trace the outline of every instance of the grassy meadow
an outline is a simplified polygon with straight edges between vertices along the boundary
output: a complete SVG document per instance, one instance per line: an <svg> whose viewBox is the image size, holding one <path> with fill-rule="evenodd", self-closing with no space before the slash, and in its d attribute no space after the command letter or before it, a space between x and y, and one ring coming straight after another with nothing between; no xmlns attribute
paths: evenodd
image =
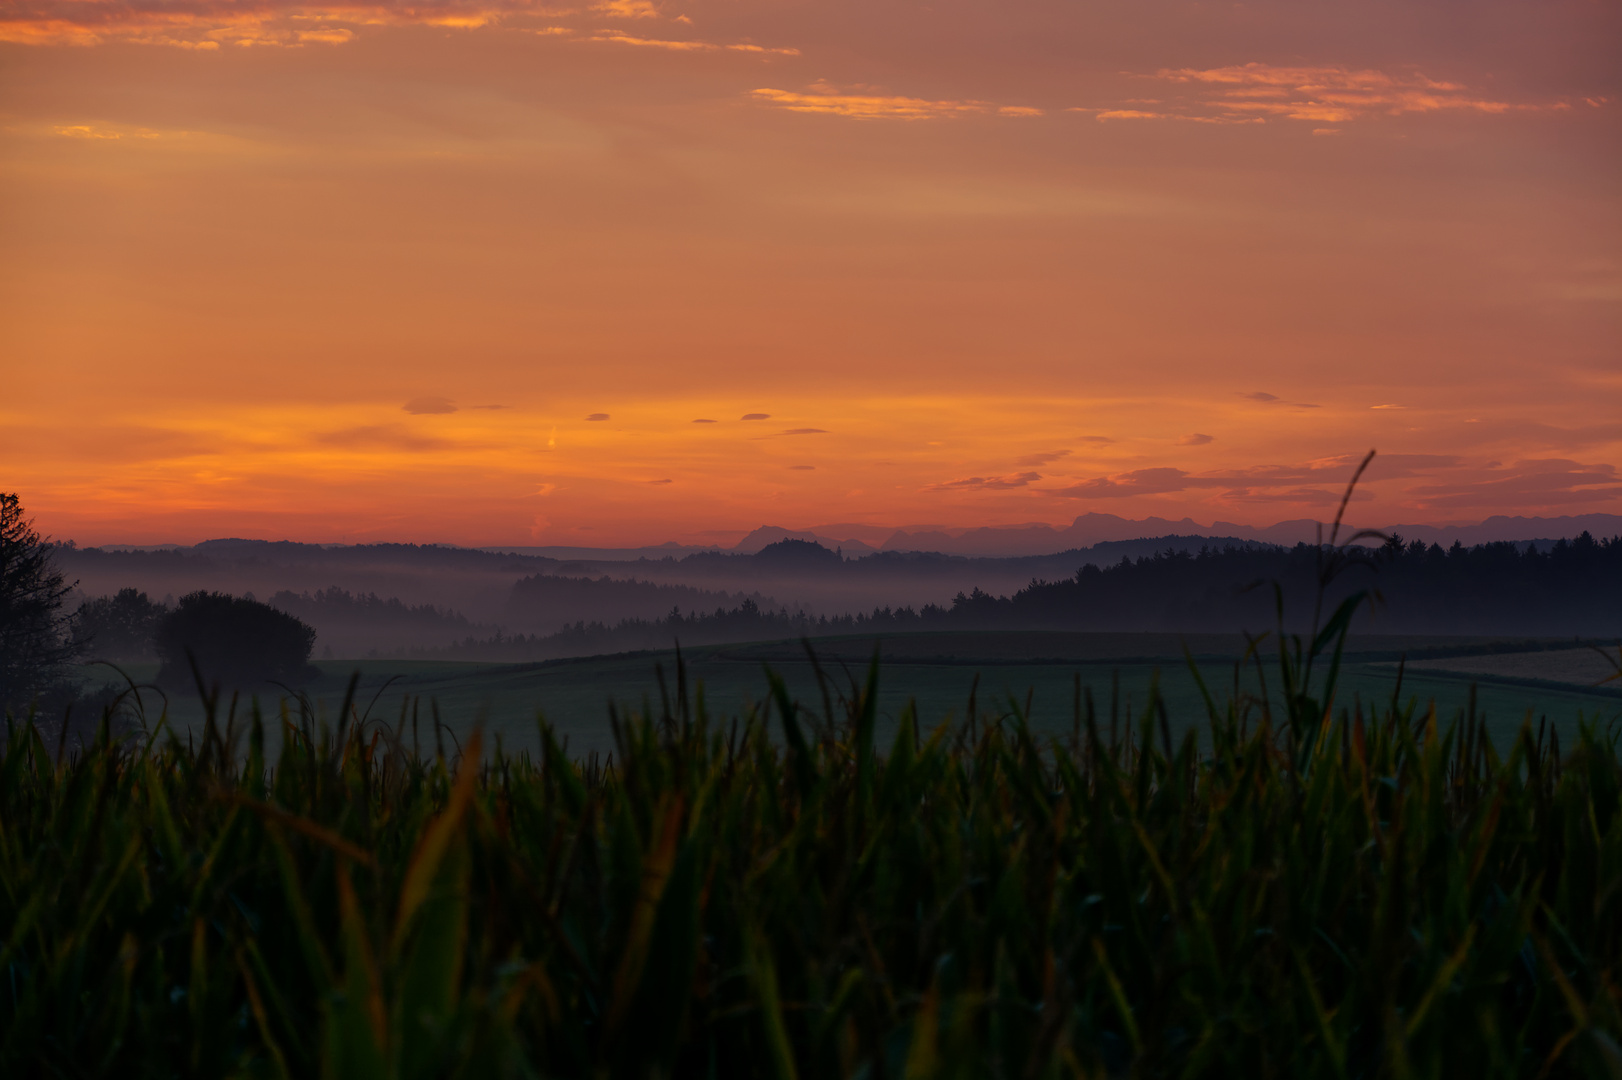
<svg viewBox="0 0 1622 1080"><path fill-rule="evenodd" d="M0 781L0 1069L13 1076L621 1077L1622 1076L1622 762L1614 697L1500 683L1470 699L1467 682L1397 676L1378 650L1348 664L1327 633L1263 657L1252 688L1215 641L1189 643L1207 661L1178 673L1150 640L1089 643L1091 663L1024 641L897 642L884 666L849 664L872 643L830 643L815 664L792 644L531 666L379 665L277 711L211 698L194 724L159 725L121 743L104 722L91 743L58 756L35 723L8 720ZM569 719L566 729L501 711L523 694ZM1464 703L1454 716L1419 701L1432 684ZM664 691L647 674L664 659Z"/></svg>
<svg viewBox="0 0 1622 1080"><path fill-rule="evenodd" d="M1235 662L1246 654L1242 636L988 631L922 633L818 639L810 644L829 681L849 694L877 650L884 668L877 690L877 735L889 739L907 707L934 721L965 720L972 704L978 716L1007 716L1016 704L1033 731L1044 736L1070 734L1074 723L1078 680L1107 721L1113 697L1118 720L1141 711L1151 683L1165 704L1174 736L1204 726L1204 705L1183 649L1187 646L1208 685L1226 694L1235 692ZM538 717L543 717L573 754L608 753L614 746L608 706L639 711L660 705L659 671L666 675L666 693L676 692L677 653L669 650L520 664L394 660L325 661L319 678L304 688L318 716L335 716L353 674L360 673L356 694L363 714L397 725L415 714L419 733L431 728L433 707L459 740L481 723L491 748L498 737L509 751L540 752ZM1336 695L1343 704L1384 705L1398 692L1398 657L1409 656L1400 688L1402 702L1423 710L1433 703L1444 720L1474 709L1495 741L1507 745L1524 718L1546 720L1571 737L1579 717L1622 717L1622 691L1592 686L1609 671L1590 648L1557 647L1527 653L1525 643L1453 637L1350 638ZM680 657L687 677L715 714L746 714L770 697L766 668L778 674L801 701L822 701L815 667L799 640L688 649ZM170 696L169 721L181 731L200 731L205 710L196 693ZM1253 658L1238 671L1237 692L1259 694L1276 674L1270 661L1259 672ZM137 682L151 681L156 665L133 665L124 671ZM112 669L95 668L88 673L110 683L120 679ZM149 708L161 709L164 702L149 691L142 695ZM280 692L268 686L264 708L273 709Z"/></svg>

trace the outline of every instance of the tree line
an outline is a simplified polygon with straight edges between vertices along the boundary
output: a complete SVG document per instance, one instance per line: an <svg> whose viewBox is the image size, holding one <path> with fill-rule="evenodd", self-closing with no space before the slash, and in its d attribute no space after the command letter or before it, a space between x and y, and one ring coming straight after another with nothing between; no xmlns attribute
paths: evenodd
<svg viewBox="0 0 1622 1080"><path fill-rule="evenodd" d="M1322 602L1328 610L1356 590L1370 590L1373 601L1358 623L1363 632L1414 634L1567 636L1622 634L1622 537L1599 541L1585 532L1542 553L1530 544L1503 542L1446 548L1392 536L1382 547L1345 549L1346 567L1327 588ZM1066 581L1036 581L1006 598L977 593L956 598L950 615L967 626L1086 630L1207 632L1268 629L1282 619L1287 627L1301 628L1310 623L1325 549L1304 543L1288 549L1204 549L1197 553L1169 551L1103 568L1084 566Z"/></svg>
<svg viewBox="0 0 1622 1080"><path fill-rule="evenodd" d="M518 661L587 654L794 637L938 630L1049 630L1212 633L1269 630L1279 623L1298 631L1311 622L1325 549L1303 543L1293 548L1244 546L1165 551L1103 567L1085 565L1064 581L1035 580L1011 595L995 595L976 588L944 605L876 609L865 614L817 615L745 601L731 608L683 613L678 607L662 618L577 622L551 634L472 636L442 649L403 650L399 656ZM1358 589L1371 591L1371 603L1356 625L1365 633L1490 636L1622 636L1622 537L1599 541L1586 533L1541 552L1531 545L1506 542L1447 548L1394 536L1381 547L1344 549L1347 566L1323 593L1325 611Z"/></svg>
<svg viewBox="0 0 1622 1080"><path fill-rule="evenodd" d="M33 711L54 715L85 694L75 675L74 664L93 659L128 661L155 658L161 662L157 684L179 689L195 684L196 676L234 688L276 682L291 684L307 678L316 631L295 617L247 597L198 590L181 598L172 609L133 589L120 590L116 595L88 600L70 613L65 602L74 587L52 559L54 545L36 530L15 493L0 493L0 710L13 716Z"/></svg>

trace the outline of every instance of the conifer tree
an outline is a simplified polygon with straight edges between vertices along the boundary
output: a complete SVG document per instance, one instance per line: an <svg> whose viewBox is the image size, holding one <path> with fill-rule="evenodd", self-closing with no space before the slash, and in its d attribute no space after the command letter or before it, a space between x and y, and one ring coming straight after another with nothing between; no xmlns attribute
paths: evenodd
<svg viewBox="0 0 1622 1080"><path fill-rule="evenodd" d="M0 708L17 713L25 710L34 696L61 678L66 665L76 652L62 605L72 586L52 561L52 544L39 534L25 514L18 494L0 492Z"/></svg>

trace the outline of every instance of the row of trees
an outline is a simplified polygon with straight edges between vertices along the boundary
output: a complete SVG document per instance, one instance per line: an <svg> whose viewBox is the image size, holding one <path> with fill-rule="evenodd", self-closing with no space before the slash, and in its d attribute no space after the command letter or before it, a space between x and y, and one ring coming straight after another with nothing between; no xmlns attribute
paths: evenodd
<svg viewBox="0 0 1622 1080"><path fill-rule="evenodd" d="M652 619L629 618L614 622L580 620L549 634L509 634L498 632L489 638L468 637L442 648L398 650L397 656L417 658L519 662L600 653L669 648L672 642L693 646L789 638L944 629L951 609L926 604L922 609L881 607L870 613L813 616L803 611L765 607L748 597L735 607L684 613L677 607L665 616Z"/></svg>
<svg viewBox="0 0 1622 1080"><path fill-rule="evenodd" d="M1347 550L1349 565L1329 587L1325 600L1327 610L1355 590L1372 589L1379 595L1373 611L1358 624L1365 632L1470 635L1601 636L1622 633L1622 537L1598 541L1586 532L1543 553L1532 546L1506 542L1447 548L1394 537L1383 547ZM1195 554L1172 551L1103 568L1085 566L1069 579L1055 582L1034 581L1008 598L977 594L956 598L951 615L961 623L979 628L1011 627L1078 630L1216 632L1270 628L1277 619L1274 590L1255 586L1277 582L1283 594L1285 624L1301 628L1311 621L1322 555L1317 546L1302 544L1290 549L1207 549Z"/></svg>
<svg viewBox="0 0 1622 1080"><path fill-rule="evenodd" d="M172 609L154 602L136 589L124 589L114 596L89 600L70 613L65 603L74 586L51 560L54 546L33 527L15 493L0 493L0 711L17 714L39 705L52 710L77 696L71 665L91 658L126 662L155 658L161 661L158 684L181 688L195 683L194 667L209 681L240 688L268 682L294 683L307 676L316 630L291 615L250 599L203 591L187 594Z"/></svg>
<svg viewBox="0 0 1622 1080"><path fill-rule="evenodd" d="M1042 629L1100 631L1227 632L1271 629L1278 617L1273 582L1282 588L1285 624L1298 630L1309 622L1317 595L1320 549L1302 543L1293 549L1231 546L1191 552L1173 549L1102 568L1089 564L1062 581L1035 581L1008 597L977 589L957 595L949 605L873 609L871 613L831 616L763 607L749 599L731 608L684 613L678 607L662 618L578 621L550 634L471 637L443 649L402 651L403 656L522 661L591 653L667 648L672 641L696 645L795 637L938 630ZM1359 617L1359 629L1369 633L1548 636L1622 634L1622 538L1598 541L1586 533L1546 551L1507 542L1449 549L1394 537L1384 547L1348 549L1349 566L1327 590L1327 611L1353 589L1372 589L1378 594L1374 612Z"/></svg>

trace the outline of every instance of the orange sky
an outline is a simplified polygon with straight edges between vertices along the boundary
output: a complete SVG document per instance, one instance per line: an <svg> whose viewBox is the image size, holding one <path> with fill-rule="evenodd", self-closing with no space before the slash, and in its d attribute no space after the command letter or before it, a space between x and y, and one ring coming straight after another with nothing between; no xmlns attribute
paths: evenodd
<svg viewBox="0 0 1622 1080"><path fill-rule="evenodd" d="M1622 510L1622 13L1615 3L1190 4L770 2L446 3L10 0L0 17L0 489L19 491L44 531L83 542L190 542L213 536L529 544L636 544L831 521L962 526L1068 520L1087 511L1261 523L1327 513L1358 454L1381 449L1356 515L1367 524Z"/></svg>

